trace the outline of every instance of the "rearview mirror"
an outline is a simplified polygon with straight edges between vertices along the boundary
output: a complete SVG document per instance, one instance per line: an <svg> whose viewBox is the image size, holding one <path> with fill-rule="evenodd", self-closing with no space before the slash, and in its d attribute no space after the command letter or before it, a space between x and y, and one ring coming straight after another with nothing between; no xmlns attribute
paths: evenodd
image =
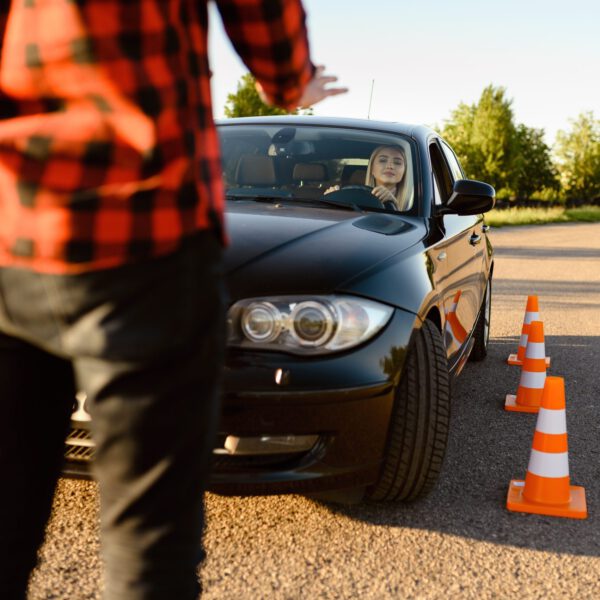
<svg viewBox="0 0 600 600"><path fill-rule="evenodd" d="M442 213L451 213L461 215L477 215L489 211L494 207L495 201L495 189L490 185L481 181L463 179L455 182L453 188L453 192L448 200L442 207Z"/></svg>

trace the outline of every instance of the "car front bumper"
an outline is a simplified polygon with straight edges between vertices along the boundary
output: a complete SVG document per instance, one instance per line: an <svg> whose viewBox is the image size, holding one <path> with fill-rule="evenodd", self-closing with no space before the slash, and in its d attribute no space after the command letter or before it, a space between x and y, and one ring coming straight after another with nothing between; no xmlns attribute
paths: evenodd
<svg viewBox="0 0 600 600"><path fill-rule="evenodd" d="M230 351L226 359L222 397L223 406L209 489L220 494L242 495L316 492L368 486L377 480L383 457L396 386L399 380L416 317L412 313L396 310L390 322L378 336L363 346L344 353L310 358L263 352ZM93 455L88 423L72 422L73 428L67 442L64 475L74 477L89 477L89 468ZM231 440L238 440L242 452L232 451ZM307 440L315 441L305 448Z"/></svg>

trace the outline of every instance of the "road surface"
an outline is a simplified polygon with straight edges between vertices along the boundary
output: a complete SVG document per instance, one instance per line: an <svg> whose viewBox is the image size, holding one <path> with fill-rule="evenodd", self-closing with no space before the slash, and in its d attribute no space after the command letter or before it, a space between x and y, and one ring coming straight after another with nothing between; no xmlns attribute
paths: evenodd
<svg viewBox="0 0 600 600"><path fill-rule="evenodd" d="M208 524L206 534L208 558L201 572L206 599L402 598L429 599L445 598L598 599L600 590L600 224L563 224L491 230L491 238L497 250L490 352L484 364L469 363L455 387L450 443L443 472L435 491L425 500L409 506L363 505L336 508L298 496L231 498L207 496ZM520 369L504 364L508 354L516 350L527 294L538 294L546 335L546 348L553 361L551 373L566 377L571 482L585 487L590 517L583 521L510 513L503 508L509 479L525 475L536 417L504 412L504 395L516 392ZM101 580L97 523L97 490L94 483L62 480L57 491L53 518L30 589L31 600L100 598Z"/></svg>

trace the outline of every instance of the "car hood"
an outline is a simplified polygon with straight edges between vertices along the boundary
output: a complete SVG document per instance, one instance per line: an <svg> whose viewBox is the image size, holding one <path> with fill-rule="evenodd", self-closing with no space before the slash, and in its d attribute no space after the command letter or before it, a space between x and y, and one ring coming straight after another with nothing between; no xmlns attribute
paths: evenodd
<svg viewBox="0 0 600 600"><path fill-rule="evenodd" d="M225 252L225 265L232 302L243 297L295 293L330 293L347 284L353 279L377 268L379 263L410 248L422 240L426 233L422 220L383 213L363 213L299 205L269 204L242 201L230 204L227 209L226 220L230 243Z"/></svg>

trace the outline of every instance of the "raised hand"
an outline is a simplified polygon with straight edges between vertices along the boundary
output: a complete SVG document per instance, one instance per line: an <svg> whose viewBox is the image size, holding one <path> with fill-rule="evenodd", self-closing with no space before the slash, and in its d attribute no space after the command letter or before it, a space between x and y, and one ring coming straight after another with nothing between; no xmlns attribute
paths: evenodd
<svg viewBox="0 0 600 600"><path fill-rule="evenodd" d="M319 64L316 69L312 79L308 83L305 88L302 96L299 102L299 107L303 108L307 108L328 97L346 93L349 88L341 87L326 87L330 84L336 82L338 78L335 76L324 75L325 66Z"/></svg>

